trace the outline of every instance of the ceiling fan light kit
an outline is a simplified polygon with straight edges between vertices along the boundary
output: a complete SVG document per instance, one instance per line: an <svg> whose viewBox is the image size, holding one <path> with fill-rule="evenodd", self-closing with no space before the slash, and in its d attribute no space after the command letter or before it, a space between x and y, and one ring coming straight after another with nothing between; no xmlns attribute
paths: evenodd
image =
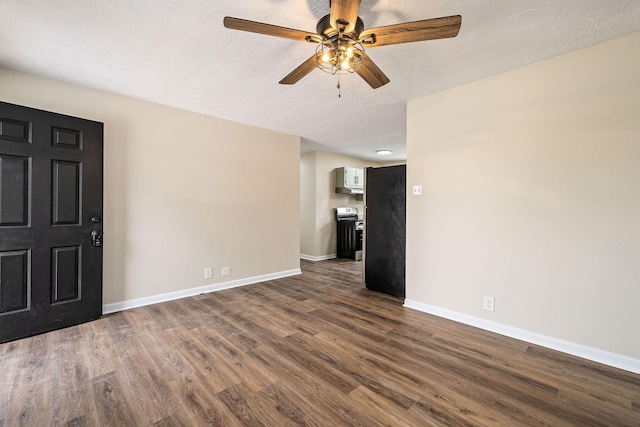
<svg viewBox="0 0 640 427"><path fill-rule="evenodd" d="M335 24L338 28L334 28L331 24L331 15L325 15L318 23L316 28L317 34L324 37L316 49L316 60L319 69L334 75L338 74L353 73L362 63L365 56L364 46L354 37L364 30L364 26L362 21L358 16L354 30L347 33L346 31L350 23L342 19L337 19Z"/></svg>
<svg viewBox="0 0 640 427"><path fill-rule="evenodd" d="M281 80L279 84L294 84L316 68L331 74L337 75L356 72L362 78L374 89L381 87L390 81L365 52L364 45L369 48L388 45L455 37L458 33L461 25L461 15L397 24L365 30L363 20L358 16L361 0L331 0L330 5L330 13L319 20L316 27L316 34L289 28L231 17L224 17L224 24L227 28L318 44L315 53L308 59Z"/></svg>
<svg viewBox="0 0 640 427"><path fill-rule="evenodd" d="M365 56L364 49L361 44L356 41L347 39L337 39L332 41L326 41L319 44L316 50L316 60L319 69L334 75L336 74L353 73L362 63Z"/></svg>

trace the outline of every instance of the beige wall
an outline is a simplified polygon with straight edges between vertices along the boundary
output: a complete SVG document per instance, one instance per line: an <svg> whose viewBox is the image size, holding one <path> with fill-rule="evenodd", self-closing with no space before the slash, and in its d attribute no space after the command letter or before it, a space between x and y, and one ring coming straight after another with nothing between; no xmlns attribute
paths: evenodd
<svg viewBox="0 0 640 427"><path fill-rule="evenodd" d="M224 280L235 280L299 269L299 138L223 120L0 68L0 99L4 101L104 122L104 302L108 304L222 282L220 267L230 266L232 274ZM213 280L203 280L203 267L213 267Z"/></svg>
<svg viewBox="0 0 640 427"><path fill-rule="evenodd" d="M380 165L376 163L330 153L315 151L301 155L301 181L308 194L300 196L302 202L301 213L305 218L300 219L302 224L300 250L303 255L322 258L336 255L336 234L335 207L357 207L360 214L364 212L362 198L352 195L335 193L335 168L342 167L353 167L362 168ZM309 196L313 193L313 197Z"/></svg>
<svg viewBox="0 0 640 427"><path fill-rule="evenodd" d="M408 103L408 186L423 184L424 196L407 198L407 299L640 360L640 121L640 32ZM495 313L481 310L482 295L495 296Z"/></svg>
<svg viewBox="0 0 640 427"><path fill-rule="evenodd" d="M304 153L300 155L300 223L301 227L300 232L300 254L312 255L316 253L316 200L316 152Z"/></svg>

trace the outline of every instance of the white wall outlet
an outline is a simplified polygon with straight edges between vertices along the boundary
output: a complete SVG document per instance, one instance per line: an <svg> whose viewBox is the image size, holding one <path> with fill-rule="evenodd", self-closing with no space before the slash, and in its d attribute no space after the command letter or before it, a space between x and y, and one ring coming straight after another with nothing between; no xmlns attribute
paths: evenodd
<svg viewBox="0 0 640 427"><path fill-rule="evenodd" d="M495 310L495 301L494 297L488 296L484 296L483 299L483 308L484 310L494 312Z"/></svg>
<svg viewBox="0 0 640 427"><path fill-rule="evenodd" d="M413 196L421 196L422 194L422 185L414 185L412 189L412 192Z"/></svg>
<svg viewBox="0 0 640 427"><path fill-rule="evenodd" d="M222 267L221 270L221 276L229 276L230 274L230 267Z"/></svg>
<svg viewBox="0 0 640 427"><path fill-rule="evenodd" d="M207 279L211 279L212 277L212 268L210 267L208 267L204 269L204 278Z"/></svg>

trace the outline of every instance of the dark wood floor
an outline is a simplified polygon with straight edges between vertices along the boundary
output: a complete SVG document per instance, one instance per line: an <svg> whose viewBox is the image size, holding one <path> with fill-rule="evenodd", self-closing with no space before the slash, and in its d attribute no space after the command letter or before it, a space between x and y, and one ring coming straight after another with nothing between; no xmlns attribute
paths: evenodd
<svg viewBox="0 0 640 427"><path fill-rule="evenodd" d="M640 426L640 376L469 327L402 307L400 299L364 290L360 285L360 263L335 260L314 263L302 262L303 275L120 312L86 324L6 344L0 345L0 426L116 426L268 425L273 426L512 426L535 425L562 426Z"/></svg>

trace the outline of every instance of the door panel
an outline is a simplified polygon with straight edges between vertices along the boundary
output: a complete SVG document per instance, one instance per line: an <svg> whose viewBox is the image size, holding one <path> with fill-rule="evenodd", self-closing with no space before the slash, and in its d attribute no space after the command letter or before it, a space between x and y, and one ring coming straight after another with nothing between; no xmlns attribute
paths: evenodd
<svg viewBox="0 0 640 427"><path fill-rule="evenodd" d="M2 202L0 205L0 226L26 226L28 221L29 183L29 159L25 157L12 156L0 154L0 197Z"/></svg>
<svg viewBox="0 0 640 427"><path fill-rule="evenodd" d="M52 195L53 204L52 215L52 225L79 225L80 215L79 209L80 207L80 163L76 162L69 162L54 160L52 164L53 178L52 176Z"/></svg>
<svg viewBox="0 0 640 427"><path fill-rule="evenodd" d="M54 126L53 131L53 140L54 146L66 148L77 149L81 149L82 134L80 131L69 129L55 128Z"/></svg>
<svg viewBox="0 0 640 427"><path fill-rule="evenodd" d="M365 204L366 202L365 233L365 284L368 289L382 292L401 297L405 297L406 206L406 165L365 169L366 173Z"/></svg>
<svg viewBox="0 0 640 427"><path fill-rule="evenodd" d="M77 300L80 295L80 258L81 246L70 247L52 248L52 304L69 301Z"/></svg>
<svg viewBox="0 0 640 427"><path fill-rule="evenodd" d="M102 176L103 124L96 122L0 102L0 343L88 321L100 317L102 309L102 248L92 246L91 233L94 229L100 230L101 223L92 223L91 218L102 218Z"/></svg>
<svg viewBox="0 0 640 427"><path fill-rule="evenodd" d="M28 309L28 299L30 287L29 266L30 254L28 250L22 250L20 251L8 251L0 252L0 313L9 313Z"/></svg>
<svg viewBox="0 0 640 427"><path fill-rule="evenodd" d="M0 117L0 137L5 140L26 143L30 143L31 126L29 122L4 117Z"/></svg>

